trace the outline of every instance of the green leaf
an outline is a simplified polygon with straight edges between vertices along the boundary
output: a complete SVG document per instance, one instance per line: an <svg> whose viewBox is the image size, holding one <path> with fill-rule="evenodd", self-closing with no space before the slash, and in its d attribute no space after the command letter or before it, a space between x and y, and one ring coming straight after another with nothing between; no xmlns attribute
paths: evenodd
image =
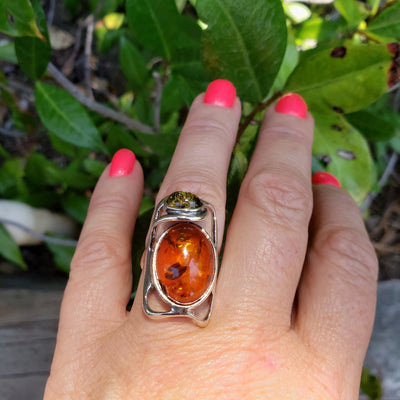
<svg viewBox="0 0 400 400"><path fill-rule="evenodd" d="M135 132L135 136L155 153L159 155L168 157L172 156L178 140L178 134L171 133L165 134L167 133L157 134L144 134L146 133Z"/></svg>
<svg viewBox="0 0 400 400"><path fill-rule="evenodd" d="M174 0L127 0L126 5L128 22L132 31L136 34L137 39L141 45L152 52L156 56L160 56L167 60L171 60L173 52L176 47L176 41L179 36L182 16L178 12Z"/></svg>
<svg viewBox="0 0 400 400"><path fill-rule="evenodd" d="M323 160L326 166L327 171L331 173L337 177L343 187L351 194L359 205L371 189L374 177L373 168L373 162L367 142L359 132L347 122L344 116L336 114L322 114L314 113L315 125L315 133L313 147L313 153L318 160Z"/></svg>
<svg viewBox="0 0 400 400"><path fill-rule="evenodd" d="M53 255L53 258L57 268L62 271L68 274L70 270L71 261L75 251L75 247L71 246L64 246L51 243L46 243L46 245L49 249Z"/></svg>
<svg viewBox="0 0 400 400"><path fill-rule="evenodd" d="M95 182L94 177L82 172L82 168L79 161L74 161L65 169L60 168L41 154L37 153L32 153L28 158L25 169L25 175L27 180L32 184L39 187L60 185L66 187L81 189L86 189L94 186Z"/></svg>
<svg viewBox="0 0 400 400"><path fill-rule="evenodd" d="M23 179L24 177L24 169L25 160L21 158L13 158L6 161L1 165L0 170L0 196L6 198L17 198L25 194L27 190L26 185Z"/></svg>
<svg viewBox="0 0 400 400"><path fill-rule="evenodd" d="M271 93L275 93L277 91L282 90L288 79L291 74L296 67L299 60L299 53L296 46L295 39L292 32L289 32L287 39L287 44L285 54L278 74L271 88Z"/></svg>
<svg viewBox="0 0 400 400"><path fill-rule="evenodd" d="M266 97L277 74L284 56L286 45L286 23L282 5L280 0L256 0L251 2L251 7L248 2L240 2L233 0L203 0L198 2L196 7L200 18L208 27L203 32L202 40L203 48L203 58L206 66L213 78L224 78L230 80L235 86L241 99L250 102L260 102Z"/></svg>
<svg viewBox="0 0 400 400"><path fill-rule="evenodd" d="M139 91L147 82L149 78L149 72L144 61L143 57L134 44L124 37L122 37L120 41L120 45L119 62L122 70L124 74L128 80L130 85L134 91Z"/></svg>
<svg viewBox="0 0 400 400"><path fill-rule="evenodd" d="M15 49L19 65L24 73L33 80L40 78L46 70L49 60L50 62L51 50L47 27L47 21L42 6L38 0L33 0L33 7L37 25L42 35L42 38L28 36L18 37L15 40Z"/></svg>
<svg viewBox="0 0 400 400"><path fill-rule="evenodd" d="M70 193L63 197L61 205L66 212L78 221L83 224L86 218L87 211L89 206L89 198L79 195L72 193Z"/></svg>
<svg viewBox="0 0 400 400"><path fill-rule="evenodd" d="M233 151L230 162L227 179L227 184L226 219L225 224L227 228L233 213L236 203L241 185L248 168L248 160L246 156L242 150L241 151L240 145L236 145Z"/></svg>
<svg viewBox="0 0 400 400"><path fill-rule="evenodd" d="M367 31L383 36L386 36L391 38L395 38L396 40L400 40L400 2L397 2L392 5L386 8L371 21L368 25Z"/></svg>
<svg viewBox="0 0 400 400"><path fill-rule="evenodd" d="M50 59L51 51L48 40L45 42L38 38L25 36L27 37L19 37L15 39L15 49L19 64L24 74L33 80L39 79L45 72Z"/></svg>
<svg viewBox="0 0 400 400"><path fill-rule="evenodd" d="M0 60L2 60L10 63L17 64L18 60L15 51L15 47L13 42L6 42L0 46Z"/></svg>
<svg viewBox="0 0 400 400"><path fill-rule="evenodd" d="M27 266L25 262L22 257L22 255L19 248L8 232L1 223L0 225L0 254L6 259L13 262L21 267L22 269L26 270Z"/></svg>
<svg viewBox="0 0 400 400"><path fill-rule="evenodd" d="M355 113L350 114L346 115L346 119L355 127L360 130L360 131L366 139L374 142L381 141L387 141L391 139L396 133L396 129L394 125L386 120L380 116L367 110L362 110Z"/></svg>
<svg viewBox="0 0 400 400"><path fill-rule="evenodd" d="M359 23L365 19L369 14L364 5L364 4L356 0L335 0L334 5L340 13L346 20L351 27L357 27Z"/></svg>
<svg viewBox="0 0 400 400"><path fill-rule="evenodd" d="M0 31L11 36L36 36L43 39L43 37L36 24L34 12L33 8L29 0L2 0L0 3ZM10 15L12 18L12 23L9 17Z"/></svg>
<svg viewBox="0 0 400 400"><path fill-rule="evenodd" d="M100 177L106 166L104 162L94 159L92 159L88 158L83 161L83 166L86 171L91 174L98 178Z"/></svg>
<svg viewBox="0 0 400 400"><path fill-rule="evenodd" d="M74 98L64 90L54 86L40 82L37 82L35 86L35 95L37 111L44 125L49 130L61 139L69 143L82 147L102 151L108 154L108 151L101 139L99 132L93 123L84 107Z"/></svg>
<svg viewBox="0 0 400 400"><path fill-rule="evenodd" d="M380 381L376 376L372 374L365 368L363 368L361 378L361 383L360 388L362 392L363 393L367 395L371 400L377 400L381 399L382 395L382 387Z"/></svg>
<svg viewBox="0 0 400 400"><path fill-rule="evenodd" d="M298 66L290 77L284 89L285 92L295 92L301 95L307 102L311 111L316 112L329 112L333 110L339 113L349 113L359 111L375 101L387 91L392 84L389 80L394 56L385 45L369 44L343 46L333 49L328 49L317 52L312 52L309 56L305 55L300 61Z"/></svg>

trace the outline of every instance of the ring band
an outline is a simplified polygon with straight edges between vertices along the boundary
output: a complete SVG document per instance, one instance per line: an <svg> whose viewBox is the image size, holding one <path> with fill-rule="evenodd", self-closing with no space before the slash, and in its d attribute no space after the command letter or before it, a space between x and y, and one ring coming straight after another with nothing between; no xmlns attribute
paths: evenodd
<svg viewBox="0 0 400 400"><path fill-rule="evenodd" d="M213 206L190 192L175 192L160 201L156 208L151 222L146 245L146 258L143 294L143 307L145 314L152 318L181 316L191 318L196 325L203 327L207 326L211 313L218 268L216 215Z"/></svg>

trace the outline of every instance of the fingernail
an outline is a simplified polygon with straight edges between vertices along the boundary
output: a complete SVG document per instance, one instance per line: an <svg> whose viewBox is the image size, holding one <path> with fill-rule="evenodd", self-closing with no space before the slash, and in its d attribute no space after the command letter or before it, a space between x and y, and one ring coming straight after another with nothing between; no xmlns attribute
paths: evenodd
<svg viewBox="0 0 400 400"><path fill-rule="evenodd" d="M304 119L307 117L308 108L306 103L301 96L295 93L289 93L282 96L278 101L275 107L275 111L279 113L291 115Z"/></svg>
<svg viewBox="0 0 400 400"><path fill-rule="evenodd" d="M205 96L203 102L207 104L211 104L217 106L230 108L233 106L236 96L236 90L234 86L230 81L222 79L217 79L210 83L206 91Z"/></svg>
<svg viewBox="0 0 400 400"><path fill-rule="evenodd" d="M341 187L341 185L337 178L333 175L327 172L319 171L321 172L317 172L312 175L312 183L315 184L324 184L333 185L339 187Z"/></svg>
<svg viewBox="0 0 400 400"><path fill-rule="evenodd" d="M111 164L109 172L109 176L113 177L120 176L124 176L128 175L132 172L136 157L134 153L127 149L119 149L114 155Z"/></svg>

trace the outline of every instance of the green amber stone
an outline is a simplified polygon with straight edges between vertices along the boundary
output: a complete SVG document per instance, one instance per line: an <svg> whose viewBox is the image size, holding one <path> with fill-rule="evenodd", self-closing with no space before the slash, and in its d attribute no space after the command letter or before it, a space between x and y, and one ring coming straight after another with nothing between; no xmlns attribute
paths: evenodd
<svg viewBox="0 0 400 400"><path fill-rule="evenodd" d="M173 193L167 198L166 203L168 207L176 209L196 209L201 207L203 203L201 201L197 196L189 192L178 191Z"/></svg>

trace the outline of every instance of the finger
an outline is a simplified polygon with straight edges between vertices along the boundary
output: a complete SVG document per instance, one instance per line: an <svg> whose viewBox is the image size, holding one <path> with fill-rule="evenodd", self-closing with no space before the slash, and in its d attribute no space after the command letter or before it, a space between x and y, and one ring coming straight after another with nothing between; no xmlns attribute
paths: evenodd
<svg viewBox="0 0 400 400"><path fill-rule="evenodd" d="M226 186L226 178L232 151L235 141L241 113L240 102L236 97L236 90L228 80L216 80L210 84L205 94L201 94L194 100L183 128L168 170L157 197L156 202L176 191L187 191L195 194L200 198L212 204L215 209L217 221L217 247L220 248L223 232L225 214ZM141 326L147 326L143 319L147 320L142 310L142 296L136 296L132 309L131 318L137 326L137 317L142 320ZM142 291L143 276L137 289ZM153 323L150 329L154 329Z"/></svg>
<svg viewBox="0 0 400 400"><path fill-rule="evenodd" d="M142 170L133 153L126 149L122 149L116 153L110 166L106 168L98 182L91 199L87 217L82 230L77 248L71 264L70 276L64 296L61 317L64 323L68 321L72 324L80 324L84 321L118 321L126 315L126 306L130 297L132 280L131 273L131 245L132 235L142 196L143 182Z"/></svg>
<svg viewBox="0 0 400 400"><path fill-rule="evenodd" d="M194 100L182 131L175 151L168 170L157 197L157 202L166 196L176 191L187 191L195 194L202 199L212 204L216 208L217 220L218 244L221 244L223 232L225 214L226 186L226 178L232 151L234 145L241 112L239 99L237 99L235 89L229 81L223 80L216 80L209 85L206 93L199 96Z"/></svg>
<svg viewBox="0 0 400 400"><path fill-rule="evenodd" d="M303 264L307 243L307 230L312 207L311 182L311 152L313 133L313 120L300 96L296 95L287 95L280 99L276 106L268 110L263 122L254 154L240 191L237 204L228 233L218 288L218 300L226 315L244 315L245 324L251 320L263 324L289 326L293 300Z"/></svg>
<svg viewBox="0 0 400 400"><path fill-rule="evenodd" d="M333 186L326 185L314 185L314 209L310 227L310 246L298 293L298 305L294 325L303 339L322 359L329 360L329 365L339 366L345 374L346 381L359 382L359 376L351 375L360 373L372 329L376 298L377 272L377 262L374 250L370 242L358 207L346 191Z"/></svg>

